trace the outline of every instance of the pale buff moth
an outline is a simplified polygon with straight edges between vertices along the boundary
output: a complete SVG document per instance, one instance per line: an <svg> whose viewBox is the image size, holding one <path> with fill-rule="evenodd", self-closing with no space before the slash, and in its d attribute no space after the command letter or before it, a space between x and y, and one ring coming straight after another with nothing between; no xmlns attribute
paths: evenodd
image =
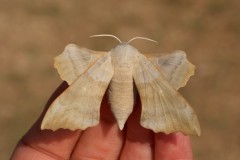
<svg viewBox="0 0 240 160"><path fill-rule="evenodd" d="M180 132L190 135L200 135L200 127L197 117L189 104L181 95L177 90L181 87L185 86L190 76L194 75L195 66L187 60L186 55L183 51L176 51L170 54L156 54L152 55L148 54L144 55L128 43L136 38L149 39L141 37L136 37L127 42L122 42L113 35L95 35L98 36L112 36L121 42L108 52L104 52L94 51L71 44L67 45L63 53L56 57L54 66L57 68L61 78L67 82L69 86L51 105L44 118L41 125L41 129L50 129L55 131L60 128L74 130L79 129L83 130L87 128L98 124L100 117L100 107L102 99L106 91L108 92L110 106L119 127L122 130L126 121L133 110L135 95L138 92L142 104L140 124L144 127L151 130L156 133L161 132L168 134L174 132Z"/></svg>

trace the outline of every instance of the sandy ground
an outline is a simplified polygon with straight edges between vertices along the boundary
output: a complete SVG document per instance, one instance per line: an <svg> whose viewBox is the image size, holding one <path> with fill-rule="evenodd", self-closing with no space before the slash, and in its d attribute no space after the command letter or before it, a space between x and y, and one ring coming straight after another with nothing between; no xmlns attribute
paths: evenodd
<svg viewBox="0 0 240 160"><path fill-rule="evenodd" d="M105 33L117 35L123 40L127 40L135 36L145 36L157 40L159 44L154 44L144 41L137 41L132 43L143 53L156 53L169 52L180 49L186 51L189 58L197 67L196 74L181 91L185 98L191 103L199 118L202 129L202 136L198 138L192 137L194 156L196 160L234 160L240 158L240 129L239 125L240 117L240 69L239 65L240 55L240 23L239 19L240 1L236 0L203 0L195 2L188 0L155 0L109 1L105 0L97 1L90 0L86 1L74 0L70 1L62 0L39 0L0 0L0 105L1 109L0 116L0 160L8 159L17 142L34 122L41 112L48 98L61 81L56 71L53 67L53 58L62 52L63 48L69 43L74 43L95 50L109 51L117 42L109 38L93 39L87 38L91 35Z"/></svg>

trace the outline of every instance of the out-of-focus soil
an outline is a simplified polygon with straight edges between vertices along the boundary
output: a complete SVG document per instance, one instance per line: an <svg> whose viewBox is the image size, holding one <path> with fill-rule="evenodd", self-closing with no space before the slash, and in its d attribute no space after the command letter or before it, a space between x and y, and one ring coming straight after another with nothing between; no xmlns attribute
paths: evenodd
<svg viewBox="0 0 240 160"><path fill-rule="evenodd" d="M155 0L148 1L138 0L106 1L108 0L95 1L91 0L85 1L74 0L70 1L62 0L39 0L0 0L0 108L0 159L8 159L16 144L41 113L48 98L61 81L56 71L53 67L53 58L62 52L65 46L71 42L91 49L107 51L117 44L115 40L108 38L101 38L89 39L89 35L107 33L116 35L123 40L127 40L135 36L145 36L157 40L159 44L154 44L144 41L138 41L131 43L143 53L156 53L169 52L180 49L186 51L191 62L197 67L195 76L191 78L187 86L180 91L191 104L199 117L202 130L202 136L198 138L192 137L194 158L200 160L234 160L240 158L240 69L239 65L240 55L240 22L239 18L240 0L203 0L199 1L183 0L165 0L161 1Z"/></svg>

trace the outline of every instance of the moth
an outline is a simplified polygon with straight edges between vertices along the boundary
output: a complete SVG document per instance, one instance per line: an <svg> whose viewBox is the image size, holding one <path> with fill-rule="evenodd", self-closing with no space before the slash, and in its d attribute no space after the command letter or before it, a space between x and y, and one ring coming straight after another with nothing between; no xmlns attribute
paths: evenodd
<svg viewBox="0 0 240 160"><path fill-rule="evenodd" d="M72 44L67 45L63 53L56 57L54 65L60 75L61 79L65 80L69 86L51 105L46 113L41 125L41 129L50 129L54 131L60 128L74 130L79 129L83 130L87 128L98 124L100 117L100 107L102 99L108 88L109 101L111 109L116 119L118 126L122 130L130 114L132 113L135 99L135 89L139 93L141 102L141 117L140 122L141 126L151 130L156 133L161 132L168 134L174 132L181 132L188 135L196 135L200 136L200 128L198 119L190 105L181 95L177 90L181 87L185 86L190 76L194 75L195 66L187 60L186 55L183 51L176 51L170 54L149 54L143 55L135 48L129 44L133 40L139 38L153 41L153 40L141 37L136 37L127 42L121 42L116 36L103 34L105 35L96 35L94 36L111 36L117 39L120 43L113 48L108 52L103 52L95 51L80 47L76 45Z"/></svg>

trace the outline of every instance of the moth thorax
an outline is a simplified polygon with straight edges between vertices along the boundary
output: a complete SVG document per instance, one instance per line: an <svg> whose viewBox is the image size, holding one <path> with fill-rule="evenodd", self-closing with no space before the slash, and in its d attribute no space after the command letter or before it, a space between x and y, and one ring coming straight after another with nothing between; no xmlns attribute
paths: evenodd
<svg viewBox="0 0 240 160"><path fill-rule="evenodd" d="M110 51L111 53L111 55L113 63L121 62L125 62L127 61L132 63L138 53L138 50L130 45L126 43L121 43L123 44L120 44L115 47Z"/></svg>

